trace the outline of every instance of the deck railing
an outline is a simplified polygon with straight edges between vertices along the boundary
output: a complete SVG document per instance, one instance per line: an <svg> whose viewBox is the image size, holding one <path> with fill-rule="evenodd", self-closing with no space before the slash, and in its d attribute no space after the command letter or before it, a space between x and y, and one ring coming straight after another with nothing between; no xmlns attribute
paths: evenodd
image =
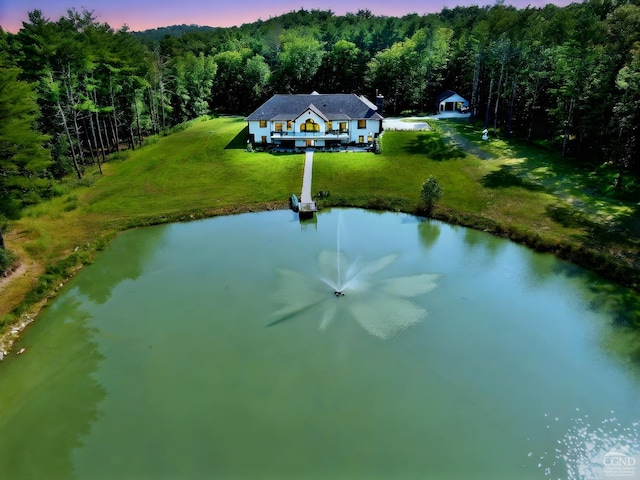
<svg viewBox="0 0 640 480"><path fill-rule="evenodd" d="M343 130L333 130L325 132L308 132L286 131L271 131L271 137L277 138L288 137L329 137L341 138L344 137L348 138L350 132Z"/></svg>

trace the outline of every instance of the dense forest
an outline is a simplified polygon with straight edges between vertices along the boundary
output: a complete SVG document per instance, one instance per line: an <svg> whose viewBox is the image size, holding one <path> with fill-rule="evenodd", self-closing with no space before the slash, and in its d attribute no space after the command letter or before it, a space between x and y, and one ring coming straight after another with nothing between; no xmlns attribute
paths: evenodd
<svg viewBox="0 0 640 480"><path fill-rule="evenodd" d="M300 10L267 20L230 28L180 26L135 33L97 22L93 12L71 10L56 22L33 10L17 35L0 31L0 220L17 217L23 207L55 194L55 179L71 174L81 178L88 164L101 168L102 163L122 149L136 149L147 136L164 132L182 122L206 114L247 114L274 93L343 92L375 96L376 92L385 96L385 115L434 112L437 93L449 88L470 99L473 119L486 125L494 133L544 143L566 156L595 165L607 163L616 168L616 188L622 191L639 180L638 129L640 122L640 8L638 0L588 0L561 8L550 4L542 8L515 9L500 2L488 7L458 7L435 14L397 17L375 16L367 9L337 17L332 11Z"/></svg>

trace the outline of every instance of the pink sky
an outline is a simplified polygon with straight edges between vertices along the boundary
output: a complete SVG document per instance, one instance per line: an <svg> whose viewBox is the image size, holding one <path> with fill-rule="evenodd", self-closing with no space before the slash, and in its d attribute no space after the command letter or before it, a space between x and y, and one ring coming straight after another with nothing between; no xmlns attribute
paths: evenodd
<svg viewBox="0 0 640 480"><path fill-rule="evenodd" d="M411 13L421 14L438 12L445 7L476 5L483 6L493 4L495 0L313 0L309 1L293 0L104 0L0 0L0 26L6 31L14 33L20 29L23 21L27 21L27 12L38 9L42 11L46 18L56 21L70 8L93 10L99 21L107 23L117 30L125 24L135 31L178 24L192 24L224 27L254 22L259 19L265 20L293 10L306 9L332 10L337 16L367 8L376 15L401 16ZM557 0L552 2L545 0L506 0L504 4L510 4L519 8L532 7L541 7L548 3L554 3L561 6L572 3L568 0Z"/></svg>

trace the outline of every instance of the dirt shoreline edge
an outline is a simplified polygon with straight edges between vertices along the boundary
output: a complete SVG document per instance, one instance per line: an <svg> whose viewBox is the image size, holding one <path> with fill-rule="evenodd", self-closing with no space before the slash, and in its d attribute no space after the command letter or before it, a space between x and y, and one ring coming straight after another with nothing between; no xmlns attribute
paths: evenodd
<svg viewBox="0 0 640 480"><path fill-rule="evenodd" d="M132 229L164 224L194 221L221 216L264 211L283 210L288 208L288 204L284 202L242 205L212 209L176 213L139 219L130 223L124 228L105 235L109 242L119 234ZM45 292L41 299L27 307L26 312L15 314L16 320L7 326L4 331L0 332L0 362L12 354L15 343L20 340L25 329L30 325L35 322L42 309L53 299L57 296L57 292L86 265L93 263L89 261L71 266L67 275L63 278L59 278L49 290ZM21 277L31 274L33 281L37 282L41 275L37 274L39 264L35 260L22 258L20 265L7 276L2 279L3 286L7 286ZM93 258L105 246L97 241L93 249L90 253ZM68 256L58 260L61 262L71 257L73 253ZM21 308L19 304L15 309Z"/></svg>

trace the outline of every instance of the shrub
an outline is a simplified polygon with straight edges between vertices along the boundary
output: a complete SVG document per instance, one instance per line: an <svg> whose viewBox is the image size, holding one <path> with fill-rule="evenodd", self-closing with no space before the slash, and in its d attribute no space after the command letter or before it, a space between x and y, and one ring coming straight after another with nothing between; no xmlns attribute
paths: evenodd
<svg viewBox="0 0 640 480"><path fill-rule="evenodd" d="M428 213L431 213L436 202L442 197L443 191L441 186L433 176L431 176L422 184L420 196L426 207Z"/></svg>
<svg viewBox="0 0 640 480"><path fill-rule="evenodd" d="M78 204L77 199L73 200L66 200L64 203L63 207L63 211L67 212L75 210L78 206Z"/></svg>

